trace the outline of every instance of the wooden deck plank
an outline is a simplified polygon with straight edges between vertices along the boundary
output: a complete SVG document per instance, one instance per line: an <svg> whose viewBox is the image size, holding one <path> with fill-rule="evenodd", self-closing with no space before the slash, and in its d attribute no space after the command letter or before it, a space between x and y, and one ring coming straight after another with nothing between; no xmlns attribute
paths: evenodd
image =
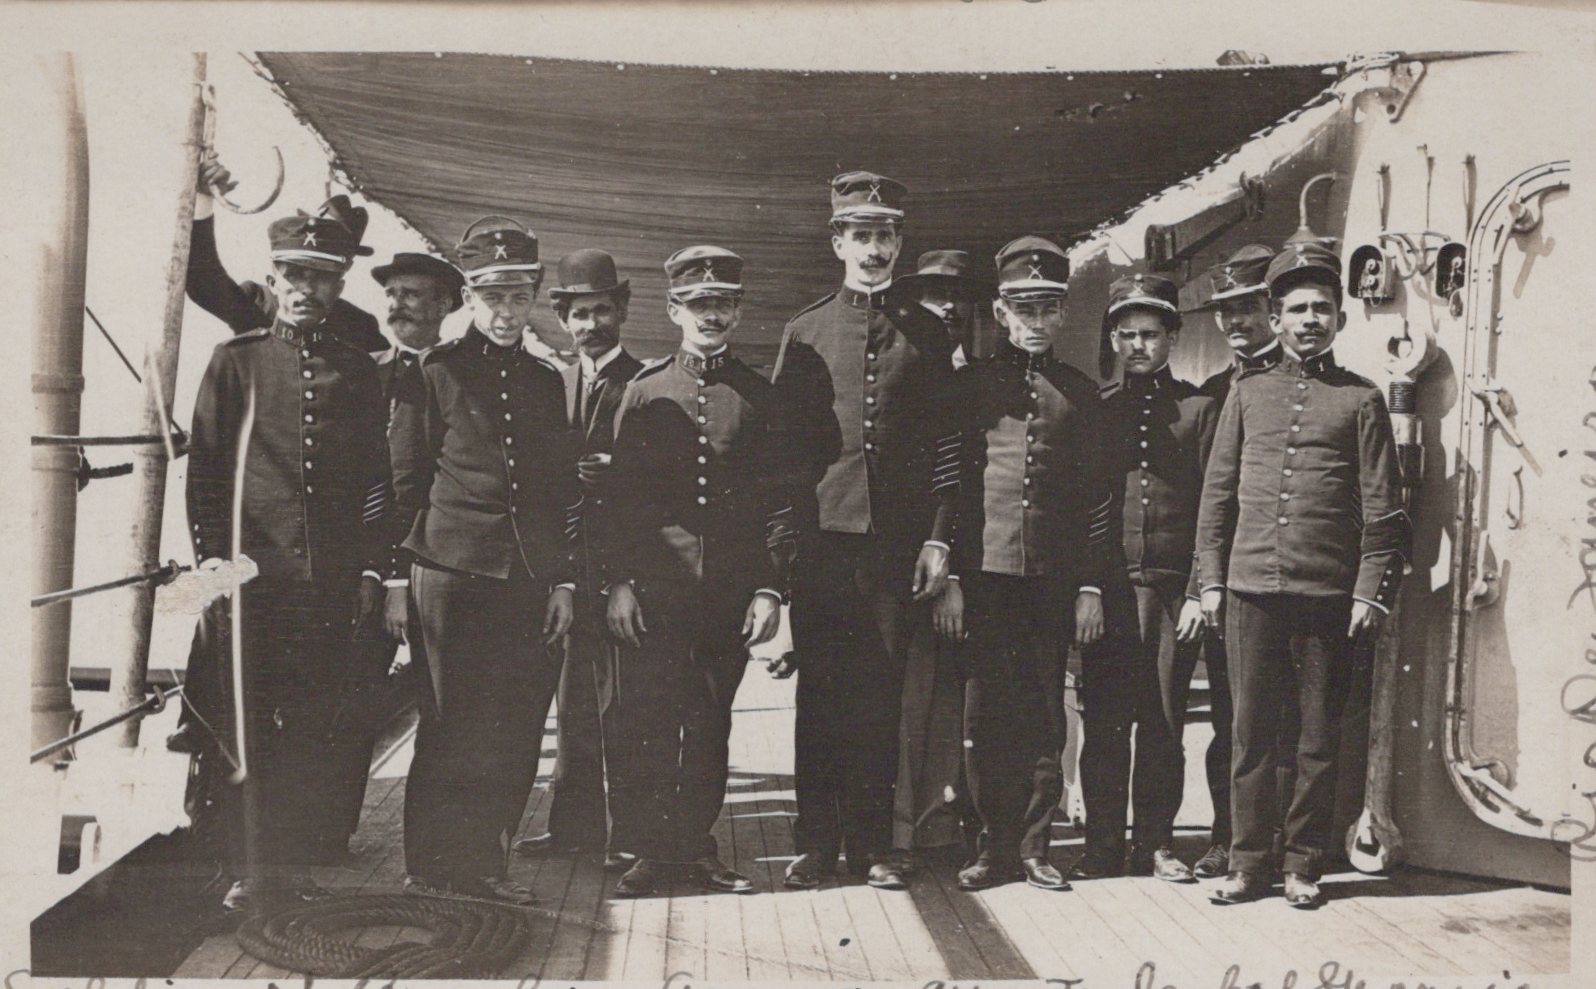
<svg viewBox="0 0 1596 989"><path fill-rule="evenodd" d="M997 936L1005 939L1018 954L1026 972L1022 975L1005 975L1010 978L1031 978L1045 972L1047 977L1070 978L1078 976L1075 969L1057 948L1060 932L1056 931L1050 935L1038 918L1049 916L1041 897L1069 895L1030 889L1022 884L1011 884L978 893L965 892L957 889L955 880L945 884L948 896L956 898L967 912L983 914L989 918ZM993 955L1002 948L989 938L984 954ZM985 961L988 968L994 967L997 959L990 957Z"/></svg>
<svg viewBox="0 0 1596 989"><path fill-rule="evenodd" d="M621 977L626 980L645 980L653 982L666 978L669 973L668 964L667 941L669 935L670 897L643 897L634 902L624 967Z"/></svg>
<svg viewBox="0 0 1596 989"><path fill-rule="evenodd" d="M609 884L607 875L602 868L602 859L594 855L585 854L574 857L568 884L563 897L557 906L559 921L548 954L537 972L543 981L573 981L583 979L591 944L598 935L603 901Z"/></svg>
<svg viewBox="0 0 1596 989"><path fill-rule="evenodd" d="M887 916L883 898L896 897L912 902L905 891L879 891L865 885L851 884L843 888L843 898L853 922L854 939L862 948L873 978L877 980L901 980L910 978L908 963Z"/></svg>
<svg viewBox="0 0 1596 989"><path fill-rule="evenodd" d="M689 894L689 890L696 892L695 888L679 882L668 899L669 908L665 952L666 974L685 972L695 981L704 979L707 972L705 898Z"/></svg>
<svg viewBox="0 0 1596 989"><path fill-rule="evenodd" d="M819 932L821 946L834 978L849 979L871 979L872 975L869 959L857 933L844 896L845 887L832 880L816 890L797 892L788 895L805 899L810 902Z"/></svg>
<svg viewBox="0 0 1596 989"><path fill-rule="evenodd" d="M987 908L982 898L962 892L952 877L943 874L936 879L941 883L947 906L966 932L990 975L985 978L1002 979L1034 979L1035 973L1009 940L1009 936Z"/></svg>

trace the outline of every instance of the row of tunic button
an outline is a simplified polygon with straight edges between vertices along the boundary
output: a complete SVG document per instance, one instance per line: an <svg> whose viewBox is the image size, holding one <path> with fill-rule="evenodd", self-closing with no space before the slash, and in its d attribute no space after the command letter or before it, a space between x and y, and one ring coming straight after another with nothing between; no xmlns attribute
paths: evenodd
<svg viewBox="0 0 1596 989"><path fill-rule="evenodd" d="M1294 421L1289 424L1289 431L1294 434L1301 434L1301 425ZM1277 519L1277 524L1281 526L1289 526L1290 518L1282 513ZM1283 503L1292 499L1292 493L1282 490L1278 496ZM1285 450L1287 456L1295 456L1298 450L1294 445L1288 444ZM1301 413L1305 408L1304 404L1300 401L1293 404L1292 408L1294 413ZM1282 472L1283 476L1288 478L1293 476L1293 471L1291 467L1283 467ZM1306 391L1308 386L1304 381L1298 381L1295 388L1299 391Z"/></svg>
<svg viewBox="0 0 1596 989"><path fill-rule="evenodd" d="M707 424L707 410L708 398L700 392L696 397L696 401L700 408L697 421L701 427ZM697 442L701 445L709 444L709 438L700 427ZM708 499L706 494L702 493L696 496L697 505L707 505ZM707 464L707 455L701 453L696 457L701 469ZM707 477L702 473L695 479L700 487L707 486ZM706 385L706 379L699 375L695 380L697 387L701 389Z"/></svg>
<svg viewBox="0 0 1596 989"><path fill-rule="evenodd" d="M866 371L865 379L867 384L872 384L876 382L876 376L873 371ZM869 452L875 452L875 447L873 442L867 439L864 443L864 451ZM874 396L865 395L865 404L871 408L876 404ZM866 418L863 423L865 430L872 430L874 424L872 419ZM867 361L873 363L878 355L872 351L867 351L866 357Z"/></svg>
<svg viewBox="0 0 1596 989"><path fill-rule="evenodd" d="M312 425L316 422L313 413L306 411L303 418L306 425ZM304 392L304 396L307 402L315 400L315 389L307 388ZM309 435L303 435L303 445L307 448L314 448L314 439ZM308 368L303 368L301 373L303 378L308 380L313 378L313 371ZM309 348L301 348L299 354L302 359L308 359L312 356ZM313 470L314 466L313 461L307 458L304 462L304 468L307 473ZM314 494L314 487L307 479L304 488L306 494Z"/></svg>

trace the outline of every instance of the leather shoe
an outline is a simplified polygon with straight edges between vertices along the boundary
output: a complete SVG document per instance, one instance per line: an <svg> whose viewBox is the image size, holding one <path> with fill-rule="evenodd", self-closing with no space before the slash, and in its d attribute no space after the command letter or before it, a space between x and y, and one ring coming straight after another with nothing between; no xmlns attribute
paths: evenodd
<svg viewBox="0 0 1596 989"><path fill-rule="evenodd" d="M813 889L818 887L833 875L835 868L835 856L828 862L821 856L814 853L806 853L801 855L790 864L785 871L783 885L788 888L799 889Z"/></svg>
<svg viewBox="0 0 1596 989"><path fill-rule="evenodd" d="M1040 889L1062 891L1070 889L1070 885L1058 869L1043 857L1028 857L1021 860L1021 865L1027 884Z"/></svg>
<svg viewBox="0 0 1596 989"><path fill-rule="evenodd" d="M727 866L714 856L707 856L694 863L695 877L701 886L712 891L739 893L749 893L754 891L754 886L751 880Z"/></svg>
<svg viewBox="0 0 1596 989"><path fill-rule="evenodd" d="M1069 870L1068 878L1072 880L1092 880L1119 877L1125 873L1122 861L1112 854L1089 849L1074 864Z"/></svg>
<svg viewBox="0 0 1596 989"><path fill-rule="evenodd" d="M1285 897L1289 905L1301 909L1315 909L1323 905L1325 901L1324 895L1316 880L1299 873L1285 872L1283 879Z"/></svg>
<svg viewBox="0 0 1596 989"><path fill-rule="evenodd" d="M639 858L619 880L614 890L615 896L628 898L652 895L659 889L667 877L662 865L652 860Z"/></svg>
<svg viewBox="0 0 1596 989"><path fill-rule="evenodd" d="M870 866L866 876L866 881L869 886L880 889L897 890L904 890L908 885L904 875L895 865L888 861L879 861Z"/></svg>
<svg viewBox="0 0 1596 989"><path fill-rule="evenodd" d="M958 871L957 878L958 889L973 892L994 887L1004 881L998 874L989 858L982 856Z"/></svg>
<svg viewBox="0 0 1596 989"><path fill-rule="evenodd" d="M1225 879L1210 895L1211 901L1217 904L1237 904L1261 899L1270 892L1271 887L1267 879L1255 873L1239 871L1231 871Z"/></svg>
<svg viewBox="0 0 1596 989"><path fill-rule="evenodd" d="M631 868L637 860L637 856L629 852L613 851L606 854L603 863L603 870L607 872L624 872Z"/></svg>
<svg viewBox="0 0 1596 989"><path fill-rule="evenodd" d="M1169 848L1159 848L1152 853L1151 875L1163 881L1181 883L1194 882L1195 878L1190 868L1177 858Z"/></svg>
<svg viewBox="0 0 1596 989"><path fill-rule="evenodd" d="M1229 868L1229 850L1227 845L1214 843L1195 864L1193 868L1194 875L1201 878L1217 878L1225 875Z"/></svg>
<svg viewBox="0 0 1596 989"><path fill-rule="evenodd" d="M895 848L887 852L880 860L890 864L906 877L914 875L917 870L917 865L913 852L907 849Z"/></svg>
<svg viewBox="0 0 1596 989"><path fill-rule="evenodd" d="M521 854L534 855L575 853L584 850L584 845L579 842L562 840L550 832L543 833L516 840L512 846L514 851Z"/></svg>

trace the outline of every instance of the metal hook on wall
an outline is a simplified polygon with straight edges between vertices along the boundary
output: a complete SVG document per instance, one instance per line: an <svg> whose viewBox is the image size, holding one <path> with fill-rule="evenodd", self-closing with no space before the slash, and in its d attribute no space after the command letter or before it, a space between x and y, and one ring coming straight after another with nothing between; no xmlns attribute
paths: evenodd
<svg viewBox="0 0 1596 989"><path fill-rule="evenodd" d="M232 186L224 187L217 183L212 183L210 189L212 196L231 212L242 215L248 215L261 212L273 204L283 189L285 177L284 160L279 146L272 145L276 160L276 175L272 189L259 204L252 206L243 206L230 199L227 194ZM217 107L214 86L206 85L203 91L206 111L202 142L203 153L207 159L217 159L214 139L217 113Z"/></svg>

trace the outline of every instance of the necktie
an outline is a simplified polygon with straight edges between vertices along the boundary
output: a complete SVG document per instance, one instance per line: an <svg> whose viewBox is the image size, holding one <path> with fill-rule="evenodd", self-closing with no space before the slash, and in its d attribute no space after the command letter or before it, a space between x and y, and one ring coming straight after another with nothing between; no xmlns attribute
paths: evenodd
<svg viewBox="0 0 1596 989"><path fill-rule="evenodd" d="M591 422L595 409L595 397L599 390L601 379L596 375L587 380L582 404L581 419L581 426L585 433Z"/></svg>

